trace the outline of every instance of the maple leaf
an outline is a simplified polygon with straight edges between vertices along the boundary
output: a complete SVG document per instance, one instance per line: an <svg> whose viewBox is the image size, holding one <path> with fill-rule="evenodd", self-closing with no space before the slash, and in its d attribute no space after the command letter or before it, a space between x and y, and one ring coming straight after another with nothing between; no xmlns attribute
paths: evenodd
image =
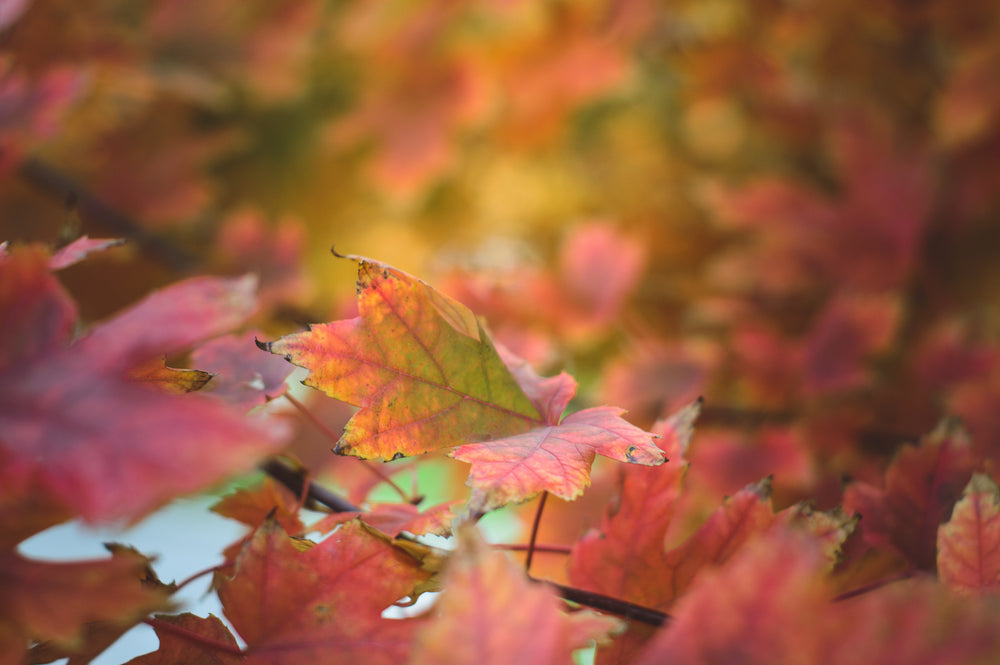
<svg viewBox="0 0 1000 665"><path fill-rule="evenodd" d="M308 332L290 335L266 344L267 350L311 371L305 383L362 409L350 421L335 451L364 458L385 458L417 454L470 441L487 440L522 432L543 423L540 413L522 391L471 312L419 280L383 264L360 257L350 257L358 262L358 318L313 326Z"/></svg>
<svg viewBox="0 0 1000 665"><path fill-rule="evenodd" d="M816 619L827 605L829 594L818 572L823 561L817 547L801 535L780 530L770 536L753 540L727 565L704 574L672 612L673 620L654 639L637 662L641 665L657 663L740 663L748 665L770 663L796 663L804 665L819 663L823 648L821 624Z"/></svg>
<svg viewBox="0 0 1000 665"><path fill-rule="evenodd" d="M251 465L256 457L274 449L282 435L270 424L253 422L214 399L197 394L169 395L131 380L129 371L159 355L180 350L206 337L218 334L243 321L254 308L252 280L191 279L159 291L70 344L69 335L76 321L73 303L49 273L45 251L27 247L0 258L0 313L15 324L3 327L3 353L0 362L0 514L4 544L10 544L76 513L88 521L138 518L178 494L193 491Z"/></svg>
<svg viewBox="0 0 1000 665"><path fill-rule="evenodd" d="M415 560L356 523L346 525L318 544L289 538L274 519L260 525L237 558L232 575L217 577L218 591L226 616L247 644L247 662L273 664L309 662L394 664L405 662L418 620L387 620L380 617L385 608L411 593L416 585L429 577Z"/></svg>
<svg viewBox="0 0 1000 665"><path fill-rule="evenodd" d="M85 644L85 624L92 622L109 622L128 627L150 611L169 609L168 588L157 585L145 585L141 582L147 577L148 560L141 556L115 555L111 559L61 563L39 562L24 558L12 551L0 551L0 653L16 654L27 649L31 641L49 641L71 653Z"/></svg>
<svg viewBox="0 0 1000 665"><path fill-rule="evenodd" d="M233 651L238 651L239 646L229 630L217 616L201 617L188 613L178 615L157 615L154 629L159 640L159 648L155 651L130 660L126 665L237 665L243 662L243 658L239 654L224 651L211 643L228 647ZM201 642L187 638L190 633L211 642Z"/></svg>
<svg viewBox="0 0 1000 665"><path fill-rule="evenodd" d="M673 621L657 634L637 663L643 665L666 662L674 664L717 663L795 663L799 665L874 665L890 662L924 665L995 662L1000 654L1000 623L994 607L984 602L970 602L950 594L936 583L923 580L906 582L874 591L849 601L832 603L829 584L821 573L825 566L822 551L815 541L801 533L778 528L746 545L728 564L699 578L673 611Z"/></svg>
<svg viewBox="0 0 1000 665"><path fill-rule="evenodd" d="M663 454L651 441L654 436L626 422L616 407L596 407L559 418L575 391L575 382L566 374L542 379L525 363L496 348L471 311L422 282L395 269L361 257L349 257L358 262L358 318L314 326L310 331L288 336L261 346L311 371L305 383L362 408L348 424L335 452L363 457L389 458L457 446L450 455L473 464L468 483L473 489L469 510L482 513L505 503L521 501L547 490L565 499L575 499L589 483L589 468L596 454L646 465L662 464Z"/></svg>
<svg viewBox="0 0 1000 665"><path fill-rule="evenodd" d="M937 568L940 579L952 588L969 591L996 591L1000 586L1000 509L1000 489L989 476L975 473L966 488L964 496L956 505L949 521L939 527L937 537Z"/></svg>
<svg viewBox="0 0 1000 665"><path fill-rule="evenodd" d="M886 472L885 490L865 483L854 483L846 489L843 502L846 512L858 512L862 516L861 530L867 543L876 547L887 547L896 551L920 569L933 571L936 565L938 526L947 520L972 473L973 465L969 443L963 433L946 423L924 438L918 447L907 446L902 449Z"/></svg>
<svg viewBox="0 0 1000 665"><path fill-rule="evenodd" d="M504 553L490 549L473 527L466 525L457 532L458 547L450 557L442 579L443 592L437 602L434 619L422 628L415 643L411 663L418 665L432 664L465 665L516 663L530 665L568 664L573 662L571 652L621 626L617 620L583 611L572 615L560 611L560 602L552 591L544 586L531 583L520 568Z"/></svg>

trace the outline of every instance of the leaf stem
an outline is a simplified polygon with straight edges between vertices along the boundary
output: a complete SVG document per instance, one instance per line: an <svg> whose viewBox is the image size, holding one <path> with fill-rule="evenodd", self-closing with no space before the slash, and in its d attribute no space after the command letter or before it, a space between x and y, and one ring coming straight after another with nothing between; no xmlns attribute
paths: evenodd
<svg viewBox="0 0 1000 665"><path fill-rule="evenodd" d="M341 438L334 432L300 401L286 391L283 396L326 437L335 444ZM357 460L368 470L390 486L406 503L414 503L414 499L410 496L397 484L387 475L375 466L364 460Z"/></svg>
<svg viewBox="0 0 1000 665"><path fill-rule="evenodd" d="M176 585L175 591L179 590L198 579L199 578L212 573L224 567L229 564L224 563L218 565L212 566L196 572L191 575Z"/></svg>
<svg viewBox="0 0 1000 665"><path fill-rule="evenodd" d="M236 645L232 644L223 643L173 624L154 617L147 617L141 621L157 630L170 633L188 642L195 643L216 651L240 657L245 656L246 652Z"/></svg>
<svg viewBox="0 0 1000 665"><path fill-rule="evenodd" d="M525 562L525 573L530 576L530 569L534 554L537 536L540 523L548 495L548 491L544 491L541 495L536 511L535 517L533 523L527 550L527 554Z"/></svg>

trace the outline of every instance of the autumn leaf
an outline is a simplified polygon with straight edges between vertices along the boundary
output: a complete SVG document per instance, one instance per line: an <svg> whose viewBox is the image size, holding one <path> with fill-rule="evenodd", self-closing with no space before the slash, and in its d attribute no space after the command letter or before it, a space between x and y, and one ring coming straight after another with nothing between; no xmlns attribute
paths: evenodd
<svg viewBox="0 0 1000 665"><path fill-rule="evenodd" d="M389 458L457 446L450 455L473 464L468 483L473 489L469 510L480 513L548 491L568 500L576 498L589 483L589 469L596 453L627 462L656 466L664 461L661 451L651 442L654 436L626 422L616 407L596 407L559 418L575 391L575 382L566 374L544 379L509 352L497 350L471 311L415 278L369 259L351 257L359 263L359 318L314 326L311 330L265 344L264 348L310 370L306 384L322 389L330 395L361 407L349 423L335 451L347 455Z"/></svg>
<svg viewBox="0 0 1000 665"><path fill-rule="evenodd" d="M180 350L242 322L254 310L253 280L197 278L163 289L71 343L69 336L76 321L73 303L48 272L46 252L34 248L16 249L0 261L0 311L17 324L3 327L4 354L0 367L0 516L4 543L10 544L75 514L92 521L138 518L178 494L194 491L248 466L279 443L281 433L273 425L251 421L212 398L196 394L170 395L133 381L128 372L151 359Z"/></svg>
<svg viewBox="0 0 1000 665"><path fill-rule="evenodd" d="M956 505L949 521L939 527L937 535L937 567L939 576L944 583L955 589L966 591L996 591L1000 586L1000 512L997 507L1000 500L1000 490L989 476L975 473L966 488L964 496Z"/></svg>
<svg viewBox="0 0 1000 665"><path fill-rule="evenodd" d="M820 658L824 648L822 614L828 604L829 592L818 573L823 561L817 547L802 535L779 530L767 537L753 539L727 566L706 573L695 582L690 593L679 601L670 624L661 630L638 661L642 665L657 663L685 664L706 663L740 663L746 665L773 663L793 663L807 665L823 662Z"/></svg>
<svg viewBox="0 0 1000 665"><path fill-rule="evenodd" d="M571 664L573 650L585 646L592 640L599 640L620 626L617 620L584 611L569 615L561 610L560 603L554 593L542 585L529 582L524 573L505 553L490 549L473 527L465 526L457 532L458 547L449 559L442 580L444 590L435 607L435 617L420 630L413 650L412 665L483 665L515 663L529 665Z"/></svg>
<svg viewBox="0 0 1000 665"><path fill-rule="evenodd" d="M752 541L726 565L701 577L675 608L670 624L661 629L637 663L643 665L656 663L687 664L738 662L742 664L794 663L798 665L876 665L891 662L919 665L992 663L1000 656L1000 623L993 607L976 597L971 600L956 597L934 581L915 580L892 585L845 602L832 602L829 582L820 574L825 565L820 547L806 535L780 528Z"/></svg>
<svg viewBox="0 0 1000 665"><path fill-rule="evenodd" d="M921 570L935 571L937 556L937 535L939 525L947 520L972 473L973 462L967 437L953 426L946 423L921 441L919 446L907 446L902 449L886 472L885 488L881 489L865 483L854 483L847 488L844 495L845 511L858 513L862 516L861 529L865 539L871 546L892 548Z"/></svg>
<svg viewBox="0 0 1000 665"><path fill-rule="evenodd" d="M247 662L276 664L314 661L328 663L380 663L396 665L406 660L418 620L388 620L381 617L382 610L411 593L417 584L429 578L416 561L357 524L346 525L318 544L289 538L276 522L271 519L258 528L236 560L232 574L218 577L218 592L227 617L247 644Z"/></svg>
<svg viewBox="0 0 1000 665"><path fill-rule="evenodd" d="M91 622L110 622L127 627L149 612L169 609L169 590L164 586L143 584L147 572L148 560L134 556L115 556L110 559L59 563L34 561L23 557L12 551L0 553L0 653L14 654L25 651L32 641L49 641L70 652L84 645L84 626Z"/></svg>
<svg viewBox="0 0 1000 665"><path fill-rule="evenodd" d="M362 409L349 422L335 451L360 457L390 459L473 441L488 440L523 432L543 423L541 415L514 380L473 314L459 303L443 296L421 281L385 265L359 257L351 257L358 262L358 318L313 326L308 332L294 334L266 344L267 350L311 371L305 383Z"/></svg>
<svg viewBox="0 0 1000 665"><path fill-rule="evenodd" d="M243 658L237 654L239 647L229 630L217 616L200 617L189 613L177 615L156 615L154 629L159 640L159 648L155 651L130 660L126 665L236 665L243 662ZM189 635L194 635L204 641L191 640ZM227 651L219 647L228 647ZM213 642L221 646L213 646Z"/></svg>

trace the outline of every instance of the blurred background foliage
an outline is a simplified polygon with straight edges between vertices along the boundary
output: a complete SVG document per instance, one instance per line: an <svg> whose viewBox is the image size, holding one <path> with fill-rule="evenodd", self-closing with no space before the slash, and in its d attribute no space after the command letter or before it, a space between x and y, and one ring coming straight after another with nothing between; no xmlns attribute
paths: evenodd
<svg viewBox="0 0 1000 665"><path fill-rule="evenodd" d="M570 1L334 0L5 0L0 12L0 239L58 244L75 234L127 237L128 245L69 269L64 276L87 321L105 316L156 287L193 273L261 273L264 331L276 335L351 313L353 265L331 258L329 248L376 257L448 290L485 316L498 338L547 372L565 368L582 381L581 402L621 404L642 427L700 394L706 406L691 452L690 495L715 498L771 474L778 504L810 497L824 508L839 503L844 477L878 481L891 454L948 415L962 418L980 461L989 466L1000 446L1000 3L939 0L576 0ZM555 528L579 531L580 516Z"/></svg>

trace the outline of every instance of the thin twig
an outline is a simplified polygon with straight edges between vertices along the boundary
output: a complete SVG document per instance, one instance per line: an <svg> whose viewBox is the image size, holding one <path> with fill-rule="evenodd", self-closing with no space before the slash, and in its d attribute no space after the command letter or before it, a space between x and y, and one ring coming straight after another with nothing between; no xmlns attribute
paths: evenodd
<svg viewBox="0 0 1000 665"><path fill-rule="evenodd" d="M548 585L562 598L569 601L631 620L657 627L661 626L671 620L670 615L660 611L616 598L564 585L549 581L529 578L536 582Z"/></svg>
<svg viewBox="0 0 1000 665"><path fill-rule="evenodd" d="M328 439L335 444L341 438L334 432L300 401L286 391L283 396ZM405 491L387 475L375 466L364 460L357 460L368 470L375 475L382 481L386 483L407 503L414 503L413 497L407 495Z"/></svg>
<svg viewBox="0 0 1000 665"><path fill-rule="evenodd" d="M236 656L244 656L247 654L241 648L234 644L227 644L199 634L163 620L153 617L143 619L142 622L152 627L156 630L170 633L184 640L192 643L196 643L216 651Z"/></svg>
<svg viewBox="0 0 1000 665"><path fill-rule="evenodd" d="M542 493L537 507L528 545L527 554L525 562L525 573L530 576L530 568L533 558L535 545L541 518L548 495L548 491Z"/></svg>
<svg viewBox="0 0 1000 665"><path fill-rule="evenodd" d="M604 595L529 577L534 582L548 585L563 599L655 627L663 625L670 617L663 612ZM302 490L303 484L307 483L307 496L312 500L336 512L365 512L340 496L313 483L305 481L302 473L295 471L279 460L273 458L261 467L268 475L285 485L297 494Z"/></svg>

